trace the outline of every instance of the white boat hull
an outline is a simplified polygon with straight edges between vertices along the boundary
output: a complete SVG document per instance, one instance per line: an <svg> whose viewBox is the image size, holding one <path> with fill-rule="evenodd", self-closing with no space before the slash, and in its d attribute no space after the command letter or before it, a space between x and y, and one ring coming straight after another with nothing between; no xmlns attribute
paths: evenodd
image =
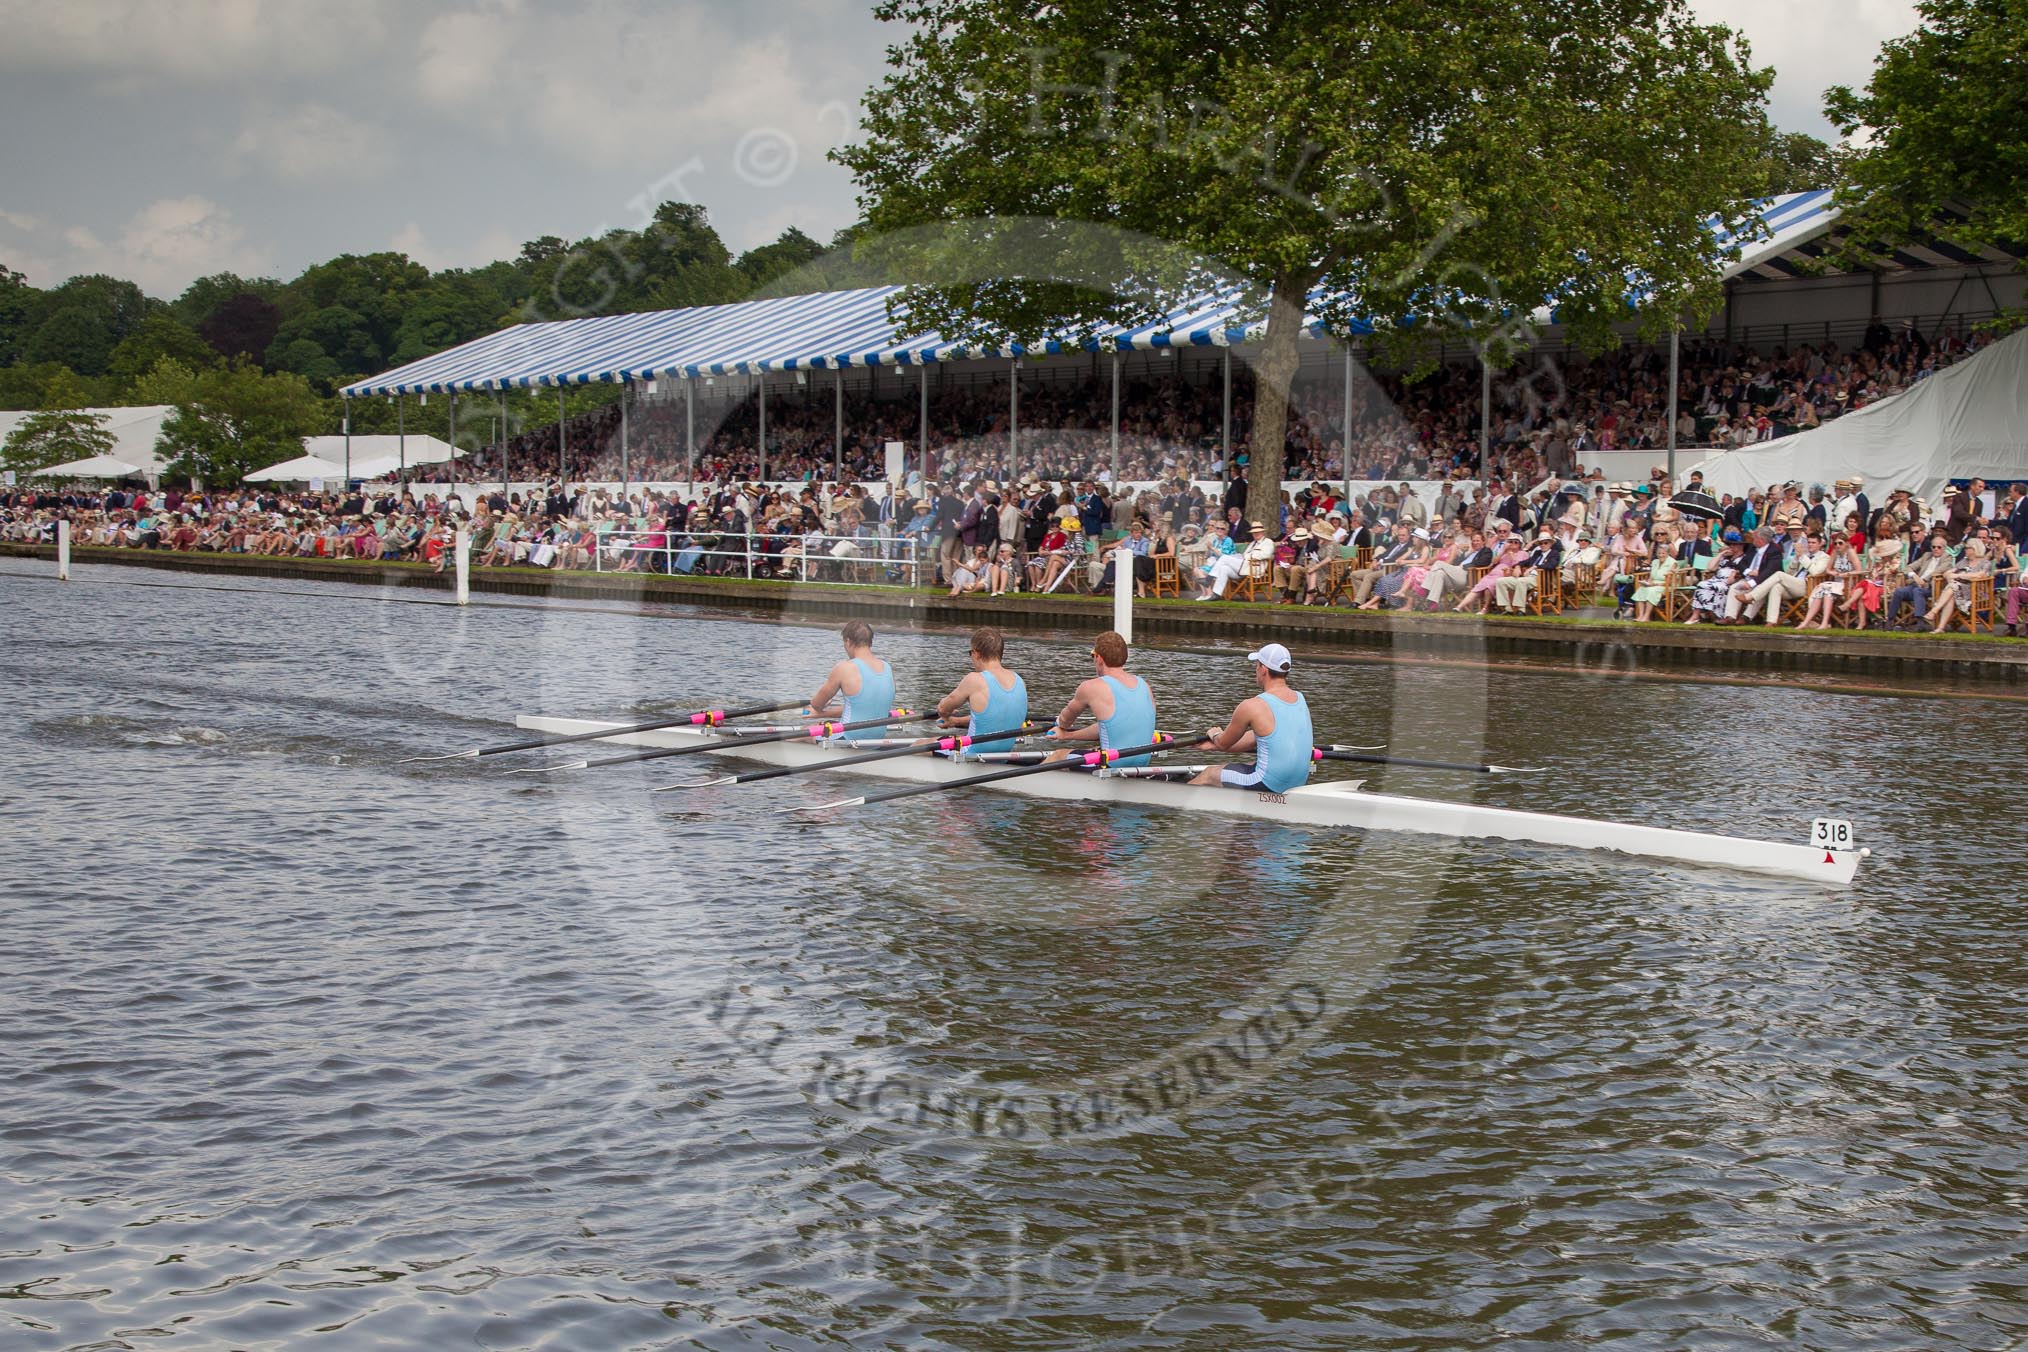
<svg viewBox="0 0 2028 1352"><path fill-rule="evenodd" d="M1501 839L1596 850L1793 877L1831 886L1850 885L1864 852L1567 817L1471 804L1370 793L1358 779L1313 783L1283 794L1184 785L1156 780L1105 776L1068 771L1017 777L980 788L1042 799L1134 805L1250 818L1292 825L1397 831L1472 839ZM713 742L714 753L774 766L811 766L855 753L853 748L834 749L804 740L750 745L726 740L722 734L696 728L674 728L616 735L605 740L614 746L675 747ZM901 756L844 768L839 772L914 783L961 781L987 769L937 756ZM624 726L610 722L522 715L516 726L540 734L577 734ZM667 768L677 770L683 763L671 759Z"/></svg>

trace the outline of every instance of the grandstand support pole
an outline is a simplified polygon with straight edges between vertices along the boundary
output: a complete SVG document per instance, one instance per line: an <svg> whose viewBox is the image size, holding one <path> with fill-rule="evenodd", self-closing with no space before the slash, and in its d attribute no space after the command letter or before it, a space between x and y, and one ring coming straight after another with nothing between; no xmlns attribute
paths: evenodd
<svg viewBox="0 0 2028 1352"><path fill-rule="evenodd" d="M343 398L343 410L342 421L344 437L345 478L348 488L351 481L351 447L350 402L349 395Z"/></svg>
<svg viewBox="0 0 2028 1352"><path fill-rule="evenodd" d="M1229 345L1222 348L1222 405L1221 456L1224 467L1221 477L1224 481L1230 481L1232 464L1231 426L1232 416L1232 387L1231 350Z"/></svg>
<svg viewBox="0 0 2028 1352"><path fill-rule="evenodd" d="M1667 451L1666 472L1672 491L1675 487L1677 469L1678 431L1677 427L1680 350L1680 329L1672 324L1669 355L1667 430Z"/></svg>
<svg viewBox="0 0 2028 1352"><path fill-rule="evenodd" d="M1121 388L1119 352L1116 345L1112 353L1111 366L1111 409L1110 432L1111 468L1111 486L1114 492L1118 492L1120 473L1120 404Z"/></svg>
<svg viewBox="0 0 2028 1352"><path fill-rule="evenodd" d="M1492 397L1492 375L1486 349L1482 347L1480 351L1482 377L1481 393L1479 449L1479 464L1481 477L1485 475L1490 453L1490 428Z"/></svg>
<svg viewBox="0 0 2028 1352"><path fill-rule="evenodd" d="M694 494L695 452L694 400L695 384L695 375L685 377L686 431L686 458L685 479L688 491Z"/></svg>
<svg viewBox="0 0 2028 1352"><path fill-rule="evenodd" d="M759 470L758 481L764 485L767 480L767 448L766 444L767 424L767 409L765 371L761 370L756 376L758 388L758 427L757 450Z"/></svg>
<svg viewBox="0 0 2028 1352"><path fill-rule="evenodd" d="M558 415L558 440L559 462L558 476L560 484L568 480L567 463L567 442L565 406L563 389L560 384L557 391Z"/></svg>
<svg viewBox="0 0 2028 1352"><path fill-rule="evenodd" d="M842 456L844 409L843 366L834 366L834 480L841 484L843 479Z"/></svg>
<svg viewBox="0 0 2028 1352"><path fill-rule="evenodd" d="M628 494L630 485L629 443L630 439L630 406L633 387L632 381L622 381L620 405L621 416L620 461L623 500Z"/></svg>
<svg viewBox="0 0 2028 1352"><path fill-rule="evenodd" d="M1019 358L1015 357L1010 364L1010 407L1009 452L1006 477L1011 481L1018 458L1019 374Z"/></svg>
<svg viewBox="0 0 2028 1352"><path fill-rule="evenodd" d="M502 462L502 489L503 495L511 494L509 455L508 446L509 442L507 416L507 406L505 398L505 387L503 383L497 389L498 416L499 420L498 441Z"/></svg>
<svg viewBox="0 0 2028 1352"><path fill-rule="evenodd" d="M56 554L57 576L59 581L66 582L70 581L71 545L71 531L69 519L59 519L57 523L56 542Z"/></svg>
<svg viewBox="0 0 2028 1352"><path fill-rule="evenodd" d="M399 477L404 480L406 472L405 445L405 394L397 394L397 409Z"/></svg>
<svg viewBox="0 0 2028 1352"><path fill-rule="evenodd" d="M929 367L926 361L920 364L919 401L919 451L922 467L922 481L925 491L931 478L929 458Z"/></svg>
<svg viewBox="0 0 2028 1352"><path fill-rule="evenodd" d="M1354 386L1354 357L1349 335L1345 346L1344 391L1343 408L1341 414L1341 471L1343 478L1343 494L1348 525L1352 524L1350 515L1351 457L1351 422Z"/></svg>

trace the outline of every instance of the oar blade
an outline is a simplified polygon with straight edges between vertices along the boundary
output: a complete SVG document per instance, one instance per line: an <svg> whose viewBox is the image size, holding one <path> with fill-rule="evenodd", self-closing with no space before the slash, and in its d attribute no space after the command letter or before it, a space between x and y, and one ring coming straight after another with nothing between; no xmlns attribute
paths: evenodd
<svg viewBox="0 0 2028 1352"><path fill-rule="evenodd" d="M458 752L438 755L408 757L397 761L396 764L431 763L462 759L475 759L481 755L481 750L475 748Z"/></svg>
<svg viewBox="0 0 2028 1352"><path fill-rule="evenodd" d="M650 789L649 792L659 794L673 791L698 789L741 782L738 775L729 775L710 778L675 782Z"/></svg>
<svg viewBox="0 0 2028 1352"><path fill-rule="evenodd" d="M581 760L544 766L523 768L506 771L507 775L535 775L590 768L590 762Z"/></svg>
<svg viewBox="0 0 2028 1352"><path fill-rule="evenodd" d="M866 797L855 797L837 801L794 809L794 815L818 815L837 810L852 808L864 805L870 800Z"/></svg>

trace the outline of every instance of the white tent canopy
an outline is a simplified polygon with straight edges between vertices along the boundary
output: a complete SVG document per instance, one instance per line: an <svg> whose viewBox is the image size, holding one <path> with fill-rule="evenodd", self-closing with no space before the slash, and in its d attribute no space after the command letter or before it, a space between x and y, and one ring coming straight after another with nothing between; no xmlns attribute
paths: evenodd
<svg viewBox="0 0 2028 1352"><path fill-rule="evenodd" d="M387 434L356 434L350 437L349 458L353 478L371 478L400 467L442 464L463 453L435 436L417 433L403 436ZM303 437L305 452L343 467L348 461L347 437L341 435ZM372 473L362 472L362 465L386 466Z"/></svg>
<svg viewBox="0 0 2028 1352"><path fill-rule="evenodd" d="M347 470L343 463L335 463L318 456L308 454L246 474L245 479L249 482L295 482L326 481L334 485L343 484Z"/></svg>
<svg viewBox="0 0 2028 1352"><path fill-rule="evenodd" d="M1870 498L1877 503L1898 487L1934 503L1944 482L1977 476L1996 482L2028 479L2028 329L2023 329L1975 357L1942 370L1899 395L1845 415L1820 428L1718 455L1700 464L1710 491L1737 495L1790 480L1829 487L1837 478L1863 475Z"/></svg>
<svg viewBox="0 0 2028 1352"><path fill-rule="evenodd" d="M114 439L113 457L134 467L125 473L137 472L153 480L162 473L166 463L156 454L155 446L164 421L176 411L173 405L101 407L78 410L83 413L103 417L105 429ZM34 415L34 411L0 411L0 440L4 440L20 422Z"/></svg>
<svg viewBox="0 0 2028 1352"><path fill-rule="evenodd" d="M144 472L141 467L109 454L100 454L69 462L49 466L33 472L32 477L55 478L120 478L139 475Z"/></svg>

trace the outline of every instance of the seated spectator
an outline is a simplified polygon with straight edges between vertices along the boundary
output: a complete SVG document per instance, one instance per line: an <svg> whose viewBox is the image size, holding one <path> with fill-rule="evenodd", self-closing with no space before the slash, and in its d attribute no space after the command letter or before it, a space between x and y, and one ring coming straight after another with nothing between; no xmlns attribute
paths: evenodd
<svg viewBox="0 0 2028 1352"><path fill-rule="evenodd" d="M1986 539L1970 538L1964 542L1963 556L1956 567L1941 570L1936 576L1938 597L1925 617L1932 622L1932 634L1942 634L1948 629L1954 617L1960 610L1969 611L1971 582L1993 576L1993 564Z"/></svg>

